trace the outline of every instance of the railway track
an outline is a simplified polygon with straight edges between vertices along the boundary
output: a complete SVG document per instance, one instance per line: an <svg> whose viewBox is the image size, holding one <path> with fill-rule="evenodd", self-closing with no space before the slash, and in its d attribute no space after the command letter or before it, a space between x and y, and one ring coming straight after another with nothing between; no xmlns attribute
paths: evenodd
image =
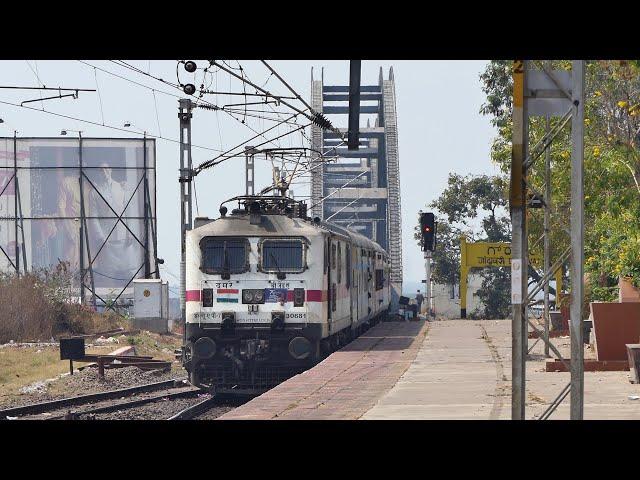
<svg viewBox="0 0 640 480"><path fill-rule="evenodd" d="M166 420L191 420L206 412L217 404L220 398L214 394L210 394L212 395L182 410L176 414L171 416Z"/></svg>
<svg viewBox="0 0 640 480"><path fill-rule="evenodd" d="M174 399L195 396L202 391L187 384L185 381L177 379L170 380L121 389L66 398L0 410L0 420L15 419L74 419L85 415L103 413L135 407L164 399Z"/></svg>

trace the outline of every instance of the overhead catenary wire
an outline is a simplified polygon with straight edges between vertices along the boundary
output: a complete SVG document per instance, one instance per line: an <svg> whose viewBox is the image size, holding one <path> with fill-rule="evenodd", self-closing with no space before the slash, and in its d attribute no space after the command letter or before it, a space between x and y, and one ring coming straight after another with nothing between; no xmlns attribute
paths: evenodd
<svg viewBox="0 0 640 480"><path fill-rule="evenodd" d="M306 137L304 130L308 125L292 129L284 134L272 138L268 138L264 135L281 124L296 118L297 114L290 117L283 122L282 121L262 132L258 132L244 121L241 121L233 115L233 110L221 108L201 98L196 98L195 107L200 106L200 102L205 105L216 111L221 110L235 120L239 121L256 134L256 135L245 141L233 148L224 152L216 158L209 161L205 162L196 168L196 173L209 166L213 166L227 159L235 157L243 152L236 152L231 155L228 155L238 148L259 137L265 138L266 141L258 145L259 146L269 143L273 143L278 140L297 131L301 131L301 134ZM123 61L111 61L117 65L122 66L140 74L147 76L179 90L182 92L178 84L173 83L161 78L148 73ZM242 75L240 76L223 67L214 61L212 64L243 82L243 89L246 84L252 85L258 92L261 88L249 81L244 72L244 70L240 64L237 70L241 71ZM280 102L302 114L306 117L315 122L317 118L313 117L285 102ZM279 100L282 98L265 91L265 95ZM236 113L241 114L247 117L246 104L245 105L245 111ZM220 122L218 122L219 137L222 145L220 127ZM264 110L258 113L265 115L270 113ZM153 93L154 88L144 85L145 88L150 88ZM234 68L224 62L226 66L232 69ZM273 114L280 116L279 112L275 111ZM263 117L263 119L275 120L268 117ZM269 108L273 108L271 105L267 104ZM246 91L242 93L240 95L248 93ZM298 97L297 93L293 93Z"/></svg>
<svg viewBox="0 0 640 480"><path fill-rule="evenodd" d="M161 132L161 128L160 123L158 110L157 101L155 93L155 90L152 90L152 91L154 102L156 117L158 129L160 135L162 134Z"/></svg>
<svg viewBox="0 0 640 480"><path fill-rule="evenodd" d="M237 157L242 155L242 151L237 153L226 157L221 155L222 158L220 158L216 161L206 162L197 167L194 171L194 174L198 174L204 169L212 167L221 163L231 158ZM262 146L268 143L273 143L273 141L283 137L292 133L299 129L307 128L311 124L306 124L308 125L303 125L294 130L285 133L261 143L252 147L256 148Z"/></svg>
<svg viewBox="0 0 640 480"><path fill-rule="evenodd" d="M250 130L259 136L263 136L264 132L260 133L258 132L245 122L237 118L230 112L222 109L216 105L194 95L190 95L185 93L185 94L196 99L195 106L200 106L200 102L201 102L208 106L213 110L220 110L235 120L244 125ZM122 66L136 72L154 79L179 90L184 93L178 84L172 83L162 78L154 76L123 61L109 60L116 65ZM240 76L240 80L243 80Z"/></svg>
<svg viewBox="0 0 640 480"><path fill-rule="evenodd" d="M45 87L44 83L41 80L37 71L37 67L36 70L35 71L27 59L25 61L29 67L36 77L37 83L39 87L41 87L39 86ZM41 101L41 109L44 110L44 106L42 102L42 94L40 91L39 94ZM37 62L36 65L37 66Z"/></svg>
<svg viewBox="0 0 640 480"><path fill-rule="evenodd" d="M236 78L247 83L257 90L269 95L273 98L278 99L283 104L295 111L303 115L311 121L311 122L340 135L343 140L345 136L337 128L333 127L329 121L320 113L310 114L294 106L280 97L267 91L238 75L235 73L214 61L212 63Z"/></svg>
<svg viewBox="0 0 640 480"><path fill-rule="evenodd" d="M217 160L221 158L239 148L245 145L249 142L257 138L262 135L257 135L244 141L237 145L223 152L216 157L210 160L204 162L197 166L195 170L199 172L200 171L214 165ZM263 135L276 128L277 125L275 125L261 133ZM289 120L294 118L298 115L296 113L289 118ZM236 156L237 154L233 155Z"/></svg>
<svg viewBox="0 0 640 480"><path fill-rule="evenodd" d="M140 133L133 130L111 125L105 123L104 125L93 121L49 111L21 105L5 101L0 100L0 104L3 104L15 107L27 109L36 112L44 113L88 124L120 131L132 134ZM150 138L155 138L180 144L179 140L157 135L147 132L147 136ZM215 148L192 144L193 147L216 152L220 152L221 150Z"/></svg>
<svg viewBox="0 0 640 480"><path fill-rule="evenodd" d="M103 104L99 87L97 76L97 71L95 67L94 68L94 77L96 85L96 90L97 90L100 108L101 115L102 119L102 124L104 125L105 123L103 107Z"/></svg>
<svg viewBox="0 0 640 480"><path fill-rule="evenodd" d="M315 114L315 110L291 87L268 63L264 60L260 60L271 72L271 74L276 76L295 96L299 100L307 107L312 114Z"/></svg>

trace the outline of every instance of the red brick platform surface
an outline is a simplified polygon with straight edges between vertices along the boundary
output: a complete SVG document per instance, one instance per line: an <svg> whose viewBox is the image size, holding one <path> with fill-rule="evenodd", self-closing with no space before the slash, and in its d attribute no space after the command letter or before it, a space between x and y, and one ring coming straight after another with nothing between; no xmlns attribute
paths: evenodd
<svg viewBox="0 0 640 480"><path fill-rule="evenodd" d="M585 372L608 371L630 371L629 363L627 360L623 361L602 361L590 359L585 359L583 363ZM562 361L555 359L546 362L546 372L567 372L569 371ZM566 359L569 364L571 359Z"/></svg>
<svg viewBox="0 0 640 480"><path fill-rule="evenodd" d="M218 418L223 420L232 419L357 419L373 407L380 398L392 388L414 360L427 333L428 325L425 321L409 322L386 322L379 324L311 369L288 380L262 395Z"/></svg>

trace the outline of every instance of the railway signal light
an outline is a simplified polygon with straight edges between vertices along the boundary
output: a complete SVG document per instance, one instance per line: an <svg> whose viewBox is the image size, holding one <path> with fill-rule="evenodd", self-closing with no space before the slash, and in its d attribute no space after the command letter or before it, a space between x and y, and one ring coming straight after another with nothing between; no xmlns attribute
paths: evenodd
<svg viewBox="0 0 640 480"><path fill-rule="evenodd" d="M433 213L429 212L425 213L420 213L420 224L422 240L422 251L433 251L435 246L435 236L436 232L435 217Z"/></svg>

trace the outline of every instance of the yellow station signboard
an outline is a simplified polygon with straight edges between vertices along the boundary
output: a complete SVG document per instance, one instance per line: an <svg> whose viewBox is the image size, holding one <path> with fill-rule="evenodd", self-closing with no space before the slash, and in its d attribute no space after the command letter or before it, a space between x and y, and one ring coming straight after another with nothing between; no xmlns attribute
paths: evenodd
<svg viewBox="0 0 640 480"><path fill-rule="evenodd" d="M466 319L467 287L467 277L470 268L483 267L510 267L511 263L511 244L506 242L482 242L468 243L466 237L462 236L460 242L461 254L460 277L460 297L461 317ZM536 267L541 267L543 259L540 255L529 255L529 262ZM561 290L561 269L556 272L557 287Z"/></svg>
<svg viewBox="0 0 640 480"><path fill-rule="evenodd" d="M468 243L465 241L461 241L461 248L466 249L466 256L463 252L463 258L466 258L466 267L506 267L510 266L511 260L511 247L510 243L490 242L484 242ZM538 266L542 264L542 259L540 255L529 255L529 260L533 265Z"/></svg>

